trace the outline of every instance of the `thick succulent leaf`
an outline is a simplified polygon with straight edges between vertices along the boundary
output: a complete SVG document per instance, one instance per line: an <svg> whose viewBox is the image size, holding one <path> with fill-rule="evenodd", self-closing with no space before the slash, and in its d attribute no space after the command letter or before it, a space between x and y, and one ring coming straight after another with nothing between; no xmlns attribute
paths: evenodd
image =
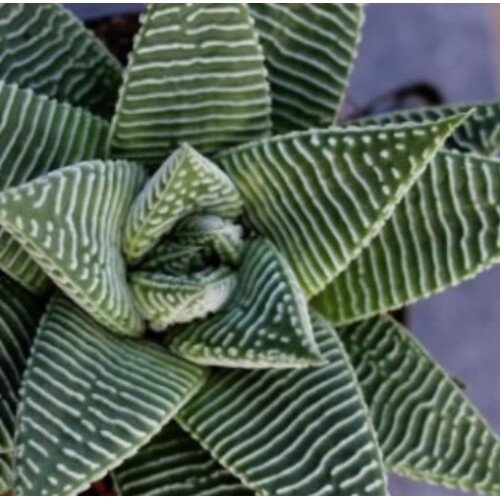
<svg viewBox="0 0 500 500"><path fill-rule="evenodd" d="M218 159L240 191L249 217L255 227L275 243L288 259L306 294L312 296L318 293L355 258L378 232L403 196L413 184L445 139L464 118L460 115L440 121L416 125L318 130L292 134L232 149L219 155Z"/></svg>
<svg viewBox="0 0 500 500"><path fill-rule="evenodd" d="M248 9L244 4L150 4L129 62L110 136L111 151L118 156L141 161L156 166L179 144L188 142L201 151L209 153L230 145L255 139L264 136L270 127L270 96L262 54Z"/></svg>
<svg viewBox="0 0 500 500"><path fill-rule="evenodd" d="M137 454L123 463L114 473L115 483L120 494L128 496L245 496L253 495L252 491L244 486L241 482L225 469L196 441L177 424L172 421L148 443L139 450Z"/></svg>
<svg viewBox="0 0 500 500"><path fill-rule="evenodd" d="M463 280L474 276L500 259L500 161L454 152L439 152L430 166L397 208L380 233L350 266L313 300L314 307L337 324L350 322L384 311L395 308L442 290Z"/></svg>
<svg viewBox="0 0 500 500"><path fill-rule="evenodd" d="M270 242L260 239L252 242L247 246L237 278L237 285L231 301L221 312L206 319L181 326L167 337L171 350L197 364L253 368L284 368L308 366L322 364L323 360L315 342L305 298L294 275L283 256Z"/></svg>
<svg viewBox="0 0 500 500"><path fill-rule="evenodd" d="M0 222L21 244L30 255L65 292L100 322L115 332L125 335L139 335L142 331L142 322L135 308L126 283L125 263L121 253L121 239L125 217L132 201L144 182L144 171L136 165L123 161L99 161L95 160L60 169L23 185L0 192Z"/></svg>
<svg viewBox="0 0 500 500"><path fill-rule="evenodd" d="M34 344L34 350L23 380L21 404L18 417L19 424L15 445L15 492L20 495L71 495L79 492L133 454L167 423L179 408L198 388L204 378L204 372L198 368L174 357L159 347L138 341L121 338L111 334L68 299L60 295L53 300L44 317Z"/></svg>
<svg viewBox="0 0 500 500"><path fill-rule="evenodd" d="M187 323L195 319L203 318L209 314L217 311L223 307L229 299L236 285L236 275L229 267L221 267L216 269L210 269L187 275L170 275L157 273L139 272L132 273L130 277L132 290L136 304L143 318L147 320L151 329L155 331L162 331L172 324L181 323Z"/></svg>
<svg viewBox="0 0 500 500"><path fill-rule="evenodd" d="M1 113L0 136L0 190L15 186L44 174L54 169L81 161L104 156L108 125L102 120L83 110L36 95L32 91L19 89L16 85L10 85L0 82L0 107ZM34 292L41 292L47 283L47 278L41 269L9 234L0 228L0 268L24 286ZM13 3L6 8L16 7ZM0 35L0 47L3 42ZM0 13L0 24L3 20ZM0 49L0 60L3 53ZM0 12L4 7L0 5Z"/></svg>
<svg viewBox="0 0 500 500"><path fill-rule="evenodd" d="M410 333L389 317L380 316L341 328L339 334L350 356L369 407L387 468L397 473L443 485L485 493L500 494L500 442L455 383L437 364L418 343Z"/></svg>
<svg viewBox="0 0 500 500"><path fill-rule="evenodd" d="M285 132L310 128L330 126L338 113L357 50L363 18L362 6L358 4L322 4L300 3L288 4L252 3L250 7L263 46L271 89L273 129L278 132Z"/></svg>
<svg viewBox="0 0 500 500"><path fill-rule="evenodd" d="M110 115L113 109L121 79L121 68L118 62L94 36L74 17L66 9L56 4L1 3L0 8L0 78L10 83L15 83L24 88L30 88L39 94L43 94L76 105L85 107L100 115Z"/></svg>
<svg viewBox="0 0 500 500"><path fill-rule="evenodd" d="M4 455L0 454L0 495L5 494L12 488L13 478L13 473L12 468L11 459L9 455Z"/></svg>
<svg viewBox="0 0 500 500"><path fill-rule="evenodd" d="M466 152L473 152L486 155L490 155L500 150L500 101L473 104L448 106L439 106L413 109L382 114L356 120L353 124L364 126L379 124L392 124L412 122L421 122L448 117L460 113L471 113L447 140L446 147Z"/></svg>
<svg viewBox="0 0 500 500"><path fill-rule="evenodd" d="M182 220L175 228L172 237L178 242L187 245L198 245L204 248L210 248L218 257L223 263L236 264L239 262L244 246L243 235L243 228L227 219L212 215L193 215Z"/></svg>
<svg viewBox="0 0 500 500"><path fill-rule="evenodd" d="M43 303L13 281L2 275L0 279L0 455L12 449L15 424L15 416L19 399L19 391L21 380L28 358L40 315L42 311Z"/></svg>
<svg viewBox="0 0 500 500"><path fill-rule="evenodd" d="M213 373L199 392L177 415L177 421L203 444L226 468L261 495L318 495L385 494L385 481L381 458L366 407L350 364L341 344L330 325L315 315L313 321L315 332L321 351L328 362L324 367L295 370L273 370L259 371L237 370L219 370Z"/></svg>
<svg viewBox="0 0 500 500"><path fill-rule="evenodd" d="M149 250L183 217L201 211L235 218L242 211L242 202L239 194L232 182L220 168L187 145L183 145L168 158L148 182L133 204L127 219L125 230L124 250L128 260L135 261Z"/></svg>
<svg viewBox="0 0 500 500"><path fill-rule="evenodd" d="M144 258L141 262L138 268L141 271L145 271L157 273L179 275L184 275L201 270L207 267L208 262L206 260L210 255L210 250L198 245L182 244L168 240L164 240L155 246Z"/></svg>

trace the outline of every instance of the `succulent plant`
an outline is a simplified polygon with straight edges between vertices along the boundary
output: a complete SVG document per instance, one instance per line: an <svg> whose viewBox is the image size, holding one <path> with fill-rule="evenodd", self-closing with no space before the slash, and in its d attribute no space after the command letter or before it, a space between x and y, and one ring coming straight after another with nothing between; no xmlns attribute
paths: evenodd
<svg viewBox="0 0 500 500"><path fill-rule="evenodd" d="M412 110L338 124L339 109L360 38L362 7L352 4L152 4L147 9L125 72L94 36L56 4L2 4L0 12L0 489L20 494L77 494L109 473L122 494L202 495L213 494L245 495L386 494L386 471L475 492L500 493L500 443L454 380L442 370L416 339L386 313L472 276L496 262L500 255L500 161L492 157L500 145L500 103Z"/></svg>

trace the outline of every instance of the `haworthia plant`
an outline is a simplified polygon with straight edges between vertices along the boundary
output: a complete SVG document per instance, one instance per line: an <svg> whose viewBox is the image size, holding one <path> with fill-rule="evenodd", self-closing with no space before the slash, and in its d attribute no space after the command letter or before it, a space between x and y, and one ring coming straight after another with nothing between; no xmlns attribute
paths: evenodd
<svg viewBox="0 0 500 500"><path fill-rule="evenodd" d="M345 127L336 123L360 35L363 13L361 5L313 4L152 4L147 8L123 77L114 57L60 5L1 4L0 15L0 490L20 495L78 494L109 473L117 493L140 495L296 495L387 494L387 471L473 492L500 494L500 441L459 388L407 331L383 313L467 279L497 262L500 256L500 161L491 157L500 146L500 103L421 109L365 118Z"/></svg>

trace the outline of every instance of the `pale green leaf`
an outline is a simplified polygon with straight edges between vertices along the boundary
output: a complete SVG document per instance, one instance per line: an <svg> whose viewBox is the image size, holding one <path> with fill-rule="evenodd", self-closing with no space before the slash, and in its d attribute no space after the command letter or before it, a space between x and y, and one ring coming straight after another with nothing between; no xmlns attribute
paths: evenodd
<svg viewBox="0 0 500 500"><path fill-rule="evenodd" d="M495 101L474 104L437 106L399 111L371 116L357 120L353 123L361 126L380 124L416 122L416 123L448 117L460 113L471 113L468 117L453 133L446 142L446 147L456 149L465 152L473 152L486 155L490 155L500 150L500 101Z"/></svg>
<svg viewBox="0 0 500 500"><path fill-rule="evenodd" d="M194 213L206 212L235 218L242 210L240 195L231 181L219 167L187 145L183 145L168 158L152 177L134 202L126 221L124 237L124 251L129 261L136 261L155 245L163 235L167 234L180 219Z"/></svg>
<svg viewBox="0 0 500 500"><path fill-rule="evenodd" d="M18 187L11 188L0 193L0 222L20 243L62 290L100 322L119 334L136 336L142 333L142 322L135 308L126 282L125 263L121 253L121 239L124 221L130 205L144 182L144 172L137 165L122 161L99 161L95 160L60 169Z"/></svg>
<svg viewBox="0 0 500 500"><path fill-rule="evenodd" d="M113 122L110 138L111 153L157 166L177 145L187 141L201 151L208 153L228 146L262 137L270 127L270 98L263 57L248 9L244 4L150 4L135 42Z"/></svg>
<svg viewBox="0 0 500 500"><path fill-rule="evenodd" d="M250 6L264 51L271 89L273 129L279 133L316 127L327 127L333 123L339 111L360 38L363 15L362 5L355 4L326 3L322 4L304 3L283 4L273 3L254 3Z"/></svg>
<svg viewBox="0 0 500 500"><path fill-rule="evenodd" d="M19 391L21 380L29 354L39 318L41 314L43 303L6 276L0 275L0 455L12 449L15 424L15 416L19 399Z"/></svg>
<svg viewBox="0 0 500 500"><path fill-rule="evenodd" d="M339 334L350 356L370 410L386 465L391 471L417 479L483 493L500 494L500 442L455 383L428 354L408 331L386 315L339 328Z"/></svg>
<svg viewBox="0 0 500 500"><path fill-rule="evenodd" d="M291 134L235 148L219 155L217 159L240 191L250 220L258 231L272 240L285 255L308 297L317 294L354 259L378 232L403 196L412 186L445 139L464 118L461 114L441 121L422 124L363 128L336 128Z"/></svg>
<svg viewBox="0 0 500 500"><path fill-rule="evenodd" d="M108 128L107 123L83 110L36 95L31 91L19 89L16 85L10 85L0 82L0 109L2 121L0 125L0 191L33 179L55 169L81 161L104 156ZM39 293L45 288L48 280L41 269L9 234L0 228L0 268L31 291Z"/></svg>
<svg viewBox="0 0 500 500"><path fill-rule="evenodd" d="M199 387L204 378L204 371L174 357L158 346L118 337L109 333L76 305L61 295L54 299L42 321L34 346L34 350L23 380L22 399L18 417L19 424L15 445L15 492L19 495L74 495L88 487L89 483L100 478L134 453L162 428Z"/></svg>
<svg viewBox="0 0 500 500"><path fill-rule="evenodd" d="M148 323L150 328L155 331L162 331L172 324L181 323L188 323L196 319L203 318L209 314L218 311L227 303L236 285L236 275L229 267L221 267L216 269L207 269L187 275L174 275L146 272L135 272L130 275L131 287L137 307L141 315Z"/></svg>
<svg viewBox="0 0 500 500"><path fill-rule="evenodd" d="M313 299L314 307L337 324L350 322L401 306L442 290L474 276L499 261L500 254L500 161L471 155L444 151L438 153L430 166L396 209L380 233L360 255L321 293Z"/></svg>
<svg viewBox="0 0 500 500"><path fill-rule="evenodd" d="M43 94L76 105L85 107L100 115L111 115L121 81L121 68L118 62L94 36L69 12L58 4L45 4L3 3L0 6L0 78L10 83L15 83L24 88L30 88L39 94Z"/></svg>
<svg viewBox="0 0 500 500"><path fill-rule="evenodd" d="M11 459L9 455L4 455L0 454L0 495L6 494L12 488L13 476L12 466Z"/></svg>
<svg viewBox="0 0 500 500"><path fill-rule="evenodd" d="M175 228L171 237L176 241L186 245L198 245L204 248L211 249L223 263L232 264L236 265L239 262L244 245L243 234L243 228L227 219L212 215L193 215L182 220Z"/></svg>
<svg viewBox="0 0 500 500"><path fill-rule="evenodd" d="M385 478L380 454L364 401L344 350L330 325L315 315L313 322L318 343L328 364L322 367L293 370L219 370L213 373L199 392L179 413L176 418L179 423L201 442L224 467L261 495L341 495L362 494L379 495L385 493Z"/></svg>
<svg viewBox="0 0 500 500"><path fill-rule="evenodd" d="M196 363L241 368L280 368L301 367L322 364L323 360L315 342L308 312L306 300L293 273L285 259L271 243L262 239L257 239L247 245L237 277L237 285L231 301L222 311L204 320L196 321L184 326L180 326L173 332L169 332L167 339L172 351Z"/></svg>
<svg viewBox="0 0 500 500"><path fill-rule="evenodd" d="M115 483L120 494L128 496L245 496L253 495L252 491L243 486L241 482L220 465L215 459L174 422L170 423L148 443L138 451L135 456L125 461L114 473Z"/></svg>

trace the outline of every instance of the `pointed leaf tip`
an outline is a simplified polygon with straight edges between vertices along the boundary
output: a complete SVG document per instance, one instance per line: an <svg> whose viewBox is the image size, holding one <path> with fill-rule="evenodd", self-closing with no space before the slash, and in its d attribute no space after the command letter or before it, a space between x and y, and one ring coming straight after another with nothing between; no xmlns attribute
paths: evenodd
<svg viewBox="0 0 500 500"><path fill-rule="evenodd" d="M66 297L58 295L53 300L43 318L35 341L33 353L23 379L21 404L18 415L18 426L15 443L15 493L19 495L74 495L86 489L92 481L98 480L128 457L132 455L166 424L185 402L197 391L205 377L204 370L171 355L159 346L136 340L122 338L110 333Z"/></svg>
<svg viewBox="0 0 500 500"><path fill-rule="evenodd" d="M138 165L122 161L95 161L81 163L55 171L23 185L0 192L0 222L17 240L58 286L98 321L117 333L129 336L137 336L142 333L143 327L142 321L134 305L126 282L125 263L121 253L121 243L123 226L130 204L145 181L145 174Z"/></svg>
<svg viewBox="0 0 500 500"><path fill-rule="evenodd" d="M231 218L238 216L243 208L239 194L231 181L219 167L187 145L183 145L168 158L148 182L131 207L125 226L124 251L129 261L135 262L148 251L183 218L197 212L211 213Z"/></svg>
<svg viewBox="0 0 500 500"><path fill-rule="evenodd" d="M300 367L323 364L324 361L314 339L306 302L295 277L284 258L272 244L260 238L249 244L245 251L237 278L237 285L232 299L222 311L204 320L194 322L185 326L180 326L168 334L167 341L174 352L196 363L210 365L252 368L281 368Z"/></svg>
<svg viewBox="0 0 500 500"><path fill-rule="evenodd" d="M465 119L465 115L457 115L442 120L420 124L394 125L384 127L350 128L336 128L289 134L235 148L219 154L217 159L241 193L249 219L256 229L275 243L288 260L306 295L310 297L316 295L344 269L377 234L404 195L423 172L427 164L452 131Z"/></svg>

